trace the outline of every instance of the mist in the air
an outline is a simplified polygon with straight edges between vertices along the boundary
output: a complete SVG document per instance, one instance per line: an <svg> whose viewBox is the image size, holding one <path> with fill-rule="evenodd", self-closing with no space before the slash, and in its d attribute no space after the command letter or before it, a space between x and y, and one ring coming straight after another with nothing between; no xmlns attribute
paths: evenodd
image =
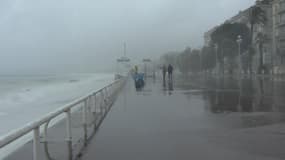
<svg viewBox="0 0 285 160"><path fill-rule="evenodd" d="M133 63L138 63L144 58L149 58L154 59L158 57L162 54L169 51L182 50L187 46L194 47L201 47L203 44L203 34L209 29L220 23L222 23L231 15L235 15L239 10L244 9L250 4L254 3L254 0L241 1L233 0L218 0L214 1L210 0L205 1L195 0L124 0L120 1L116 0L107 0L103 1L95 0L2 0L0 3L0 74L31 74L93 72L110 72L114 70L115 59L123 55L123 43L127 42L127 56L130 57Z"/></svg>

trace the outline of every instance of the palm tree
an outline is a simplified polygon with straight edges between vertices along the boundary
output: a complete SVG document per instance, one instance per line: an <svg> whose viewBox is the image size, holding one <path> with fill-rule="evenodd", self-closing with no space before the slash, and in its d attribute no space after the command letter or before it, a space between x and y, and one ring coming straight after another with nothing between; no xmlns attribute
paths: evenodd
<svg viewBox="0 0 285 160"><path fill-rule="evenodd" d="M254 34L254 27L257 25L263 25L265 24L267 20L265 11L260 7L256 5L252 7L251 6L249 15L250 31L250 43L251 43L249 51L250 56L253 56L255 53L253 41ZM250 68L250 73L252 73L252 59L251 57Z"/></svg>
<svg viewBox="0 0 285 160"><path fill-rule="evenodd" d="M259 57L259 62L258 73L261 74L263 70L264 71L265 69L264 63L263 61L264 57L263 50L264 43L266 43L269 39L267 35L261 32L260 31L257 35L255 40L258 46L260 56Z"/></svg>
<svg viewBox="0 0 285 160"><path fill-rule="evenodd" d="M267 20L265 11L260 7L256 5L252 7L251 6L250 11L249 19L250 25L251 37L251 41L253 41L253 32L255 25L263 25L265 24Z"/></svg>

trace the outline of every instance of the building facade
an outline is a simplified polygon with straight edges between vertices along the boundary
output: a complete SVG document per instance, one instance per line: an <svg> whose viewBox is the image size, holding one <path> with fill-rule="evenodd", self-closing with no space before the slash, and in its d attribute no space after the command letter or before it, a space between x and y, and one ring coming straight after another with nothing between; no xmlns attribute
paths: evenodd
<svg viewBox="0 0 285 160"><path fill-rule="evenodd" d="M285 57L285 0L274 0L272 5L273 21L273 35L272 35L274 44L273 42L274 54L276 55L274 59L273 58L274 64L274 72L277 73L285 73L285 66L284 68L285 61L284 63Z"/></svg>
<svg viewBox="0 0 285 160"><path fill-rule="evenodd" d="M281 61L278 55L278 51L281 50L276 46L284 46L284 52L285 50L285 0L257 0L255 5L263 10L266 18L265 24L255 24L253 30L253 42L255 49L256 53L253 58L252 65L253 72L257 72L260 65L260 60L261 56L260 53L263 53L262 58L263 56L263 64L268 70L273 71L274 67L281 63L276 61ZM253 6L243 11L240 11L237 15L227 20L225 23L241 23L246 24L250 29L251 25L250 23L250 19L252 12ZM263 43L262 52L260 52L257 41L258 41L257 36L260 33L264 34L267 38ZM204 34L205 41L208 45L211 40L209 34L213 33L217 27L215 27ZM284 29L276 27L277 17L280 19L284 18ZM280 35L275 36L280 30L284 31L284 45L280 43ZM283 6L284 10L284 17L280 17L280 10ZM278 6L278 9L274 8L273 5ZM285 56L285 51L284 54Z"/></svg>
<svg viewBox="0 0 285 160"><path fill-rule="evenodd" d="M274 42L273 31L273 7L272 9L273 1L271 0L267 0L266 3L261 0L262 1L256 1L256 6L260 7L264 12L266 19L264 23L265 24L260 24L255 26L253 36L254 34L254 43L256 43L255 49L257 54L255 55L254 60L254 66L255 70L258 70L260 55L260 50L257 44L258 39L256 38L257 34L262 33L264 36L265 34L266 39L264 42L263 49L262 47L263 53L263 64L268 70L268 71L272 72L274 67L274 59L276 56L275 50L273 46Z"/></svg>

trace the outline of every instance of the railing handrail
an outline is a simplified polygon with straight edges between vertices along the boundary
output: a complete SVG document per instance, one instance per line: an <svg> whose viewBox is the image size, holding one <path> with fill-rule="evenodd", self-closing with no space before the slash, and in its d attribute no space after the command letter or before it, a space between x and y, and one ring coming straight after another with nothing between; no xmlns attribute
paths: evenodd
<svg viewBox="0 0 285 160"><path fill-rule="evenodd" d="M35 121L31 122L27 124L23 127L10 132L0 139L0 149L5 146L16 140L21 137L31 132L36 128L41 126L45 123L68 111L69 110L88 99L90 96L95 95L99 93L105 89L121 81L119 80L115 80L110 84L98 90L90 92L90 93L75 100L65 105L64 105L58 109L54 110L56 111L51 112Z"/></svg>

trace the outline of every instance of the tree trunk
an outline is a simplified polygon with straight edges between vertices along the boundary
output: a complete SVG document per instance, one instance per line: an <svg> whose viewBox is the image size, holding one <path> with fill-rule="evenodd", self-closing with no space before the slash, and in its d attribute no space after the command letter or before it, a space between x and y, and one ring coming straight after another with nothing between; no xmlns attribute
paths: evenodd
<svg viewBox="0 0 285 160"><path fill-rule="evenodd" d="M258 73L261 74L264 69L263 64L263 45L261 42L259 45L259 51L260 55L259 60L259 64Z"/></svg>
<svg viewBox="0 0 285 160"><path fill-rule="evenodd" d="M253 22L251 22L250 27L250 46L249 44L250 48L250 53L249 51L250 56L249 65L249 70L251 76L252 74L252 63L253 59L252 56L253 58L253 53L251 52L254 52L253 39L253 34L254 26Z"/></svg>
<svg viewBox="0 0 285 160"><path fill-rule="evenodd" d="M220 67L222 75L224 75L224 51L222 47L221 52L221 63L220 61L221 66Z"/></svg>
<svg viewBox="0 0 285 160"><path fill-rule="evenodd" d="M250 40L251 46L253 43L253 36L254 24L251 24L250 29ZM254 46L252 46L252 47L253 47Z"/></svg>
<svg viewBox="0 0 285 160"><path fill-rule="evenodd" d="M250 45L249 56L248 55L249 61L248 59L249 63L249 70L251 76L252 74L252 67L253 57L254 53L252 52L254 52L254 48Z"/></svg>

